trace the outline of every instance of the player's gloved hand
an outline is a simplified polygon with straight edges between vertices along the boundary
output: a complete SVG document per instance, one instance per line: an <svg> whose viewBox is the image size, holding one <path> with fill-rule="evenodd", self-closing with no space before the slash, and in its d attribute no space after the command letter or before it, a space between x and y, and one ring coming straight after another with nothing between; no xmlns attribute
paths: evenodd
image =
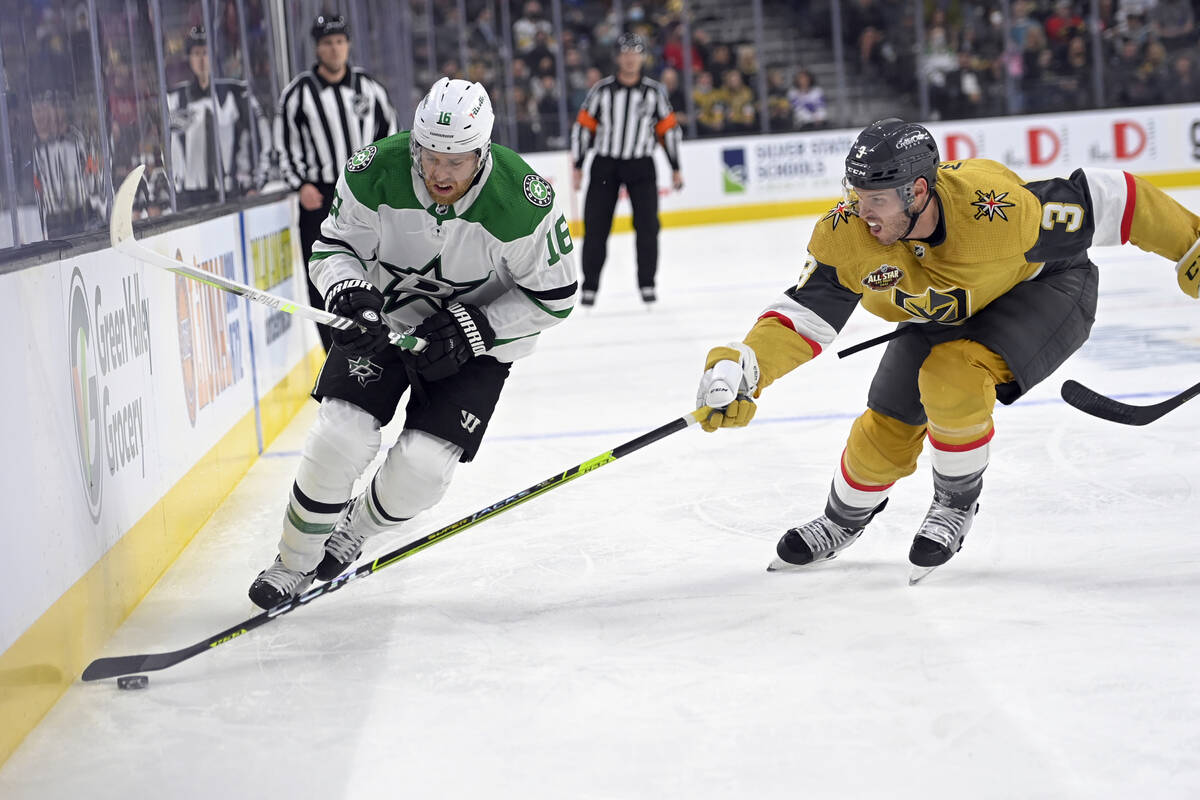
<svg viewBox="0 0 1200 800"><path fill-rule="evenodd" d="M350 319L356 323L355 327L344 330L334 328L331 332L332 341L349 354L356 356L368 356L377 354L391 346L388 338L390 331L383 320L382 311L384 304L384 297L378 289L368 281L360 279L347 279L335 283L326 294L325 304L328 311Z"/></svg>
<svg viewBox="0 0 1200 800"><path fill-rule="evenodd" d="M697 394L697 406L708 406L712 411L700 425L705 431L712 432L721 427L743 427L751 421L756 411L756 406L752 398L756 393L760 374L756 355L753 349L742 343L732 343L727 346L713 348L709 353L706 362L706 370L702 376Z"/></svg>
<svg viewBox="0 0 1200 800"><path fill-rule="evenodd" d="M493 346L496 338L495 333L482 310L471 304L452 303L445 308L426 318L411 331L412 335L425 339L428 343L425 349L413 355L412 362L420 376L427 381L437 381L455 374L471 358L482 354Z"/></svg>
<svg viewBox="0 0 1200 800"><path fill-rule="evenodd" d="M1200 298L1200 240L1196 241L1176 266L1178 284L1183 292L1193 298Z"/></svg>

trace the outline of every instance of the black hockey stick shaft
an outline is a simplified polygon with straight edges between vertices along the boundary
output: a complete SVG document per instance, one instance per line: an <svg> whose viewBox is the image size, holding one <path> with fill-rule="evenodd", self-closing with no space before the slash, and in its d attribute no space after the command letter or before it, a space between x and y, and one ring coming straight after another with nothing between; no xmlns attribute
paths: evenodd
<svg viewBox="0 0 1200 800"><path fill-rule="evenodd" d="M1153 405L1143 406L1127 404L1101 394L1073 380L1066 380L1061 387L1061 395L1064 401L1072 406L1093 416L1121 424L1139 426L1151 423L1188 401L1200 395L1200 383L1168 399Z"/></svg>
<svg viewBox="0 0 1200 800"><path fill-rule="evenodd" d="M892 340L918 329L916 323L901 324L896 328L889 332L838 351L838 357L843 358L861 351Z"/></svg>
<svg viewBox="0 0 1200 800"><path fill-rule="evenodd" d="M702 407L602 454L581 463L388 553L329 582L311 588L297 597L187 647L171 652L100 658L91 662L81 675L84 681L102 680L124 675L165 669L239 637L318 598L333 592L360 578L364 578L515 506L534 498L701 421L711 410L706 407Z"/></svg>

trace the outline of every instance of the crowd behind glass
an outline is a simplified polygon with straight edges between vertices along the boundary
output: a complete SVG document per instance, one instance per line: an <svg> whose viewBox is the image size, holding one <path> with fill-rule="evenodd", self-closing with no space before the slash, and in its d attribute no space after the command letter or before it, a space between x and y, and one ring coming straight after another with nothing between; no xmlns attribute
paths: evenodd
<svg viewBox="0 0 1200 800"><path fill-rule="evenodd" d="M105 228L113 190L136 164L146 164L148 181L138 198L138 214L155 216L238 202L242 197L281 190L272 124L281 91L293 75L314 62L308 27L318 13L341 14L350 26L351 62L364 67L388 89L404 128L417 100L439 75L477 80L487 87L498 112L494 140L525 153L565 148L571 123L590 86L613 69L613 45L623 29L639 32L650 45L646 71L664 84L687 138L855 126L891 112L916 121L1200 101L1198 0L755 0L747 3L710 0L27 0L0 30L4 101L0 106L0 254L12 255L39 242L67 239ZM174 137L216 130L239 145L206 161L225 174L207 193L189 190ZM238 121L190 116L175 98L234 84L242 85Z"/></svg>

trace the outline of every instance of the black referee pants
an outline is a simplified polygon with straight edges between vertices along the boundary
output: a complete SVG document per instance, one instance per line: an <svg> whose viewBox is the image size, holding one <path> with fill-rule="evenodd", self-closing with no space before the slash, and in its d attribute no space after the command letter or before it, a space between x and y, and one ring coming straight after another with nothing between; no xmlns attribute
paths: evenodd
<svg viewBox="0 0 1200 800"><path fill-rule="evenodd" d="M309 211L300 206L299 221L299 228L306 278L309 259L312 253L314 244L320 234L320 229L332 205L335 188L333 184L314 184L322 193L322 206L318 209ZM324 299L320 291L312 281L308 279L308 291L310 304L318 308L324 309ZM317 328L324 348L327 354L332 345L331 331L326 325L318 325Z"/></svg>
<svg viewBox="0 0 1200 800"><path fill-rule="evenodd" d="M654 287L658 255L658 195L655 164L652 157L625 160L596 156L592 161L584 208L584 238L582 249L583 290L596 291L607 254L607 241L611 231L615 207L621 185L626 187L631 202L636 243L638 281L639 287Z"/></svg>

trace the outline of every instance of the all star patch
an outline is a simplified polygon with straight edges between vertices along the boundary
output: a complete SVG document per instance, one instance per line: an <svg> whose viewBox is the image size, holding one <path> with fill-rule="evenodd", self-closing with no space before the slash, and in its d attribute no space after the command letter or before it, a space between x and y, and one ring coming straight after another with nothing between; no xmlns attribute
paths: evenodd
<svg viewBox="0 0 1200 800"><path fill-rule="evenodd" d="M866 287L874 291L885 291L897 285L905 274L899 267L887 264L883 264L863 278L861 282Z"/></svg>
<svg viewBox="0 0 1200 800"><path fill-rule="evenodd" d="M534 205L541 208L549 206L553 199L553 191L550 185L546 181L536 174L531 174L526 176L524 183L524 193L528 200Z"/></svg>
<svg viewBox="0 0 1200 800"><path fill-rule="evenodd" d="M856 210L854 204L843 199L823 217L822 221L828 220L832 219L832 227L835 231L840 222L848 222L852 216L857 216Z"/></svg>
<svg viewBox="0 0 1200 800"><path fill-rule="evenodd" d="M970 204L977 209L974 217L977 221L985 216L990 221L998 216L1005 221L1009 221L1004 209L1015 207L1015 203L1007 202L1008 191L998 194L993 190L989 190L986 194L978 188L975 192L978 198Z"/></svg>
<svg viewBox="0 0 1200 800"><path fill-rule="evenodd" d="M352 154L347 162L346 169L350 172L360 172L366 170L372 162L377 152L377 148L373 145L369 145Z"/></svg>

